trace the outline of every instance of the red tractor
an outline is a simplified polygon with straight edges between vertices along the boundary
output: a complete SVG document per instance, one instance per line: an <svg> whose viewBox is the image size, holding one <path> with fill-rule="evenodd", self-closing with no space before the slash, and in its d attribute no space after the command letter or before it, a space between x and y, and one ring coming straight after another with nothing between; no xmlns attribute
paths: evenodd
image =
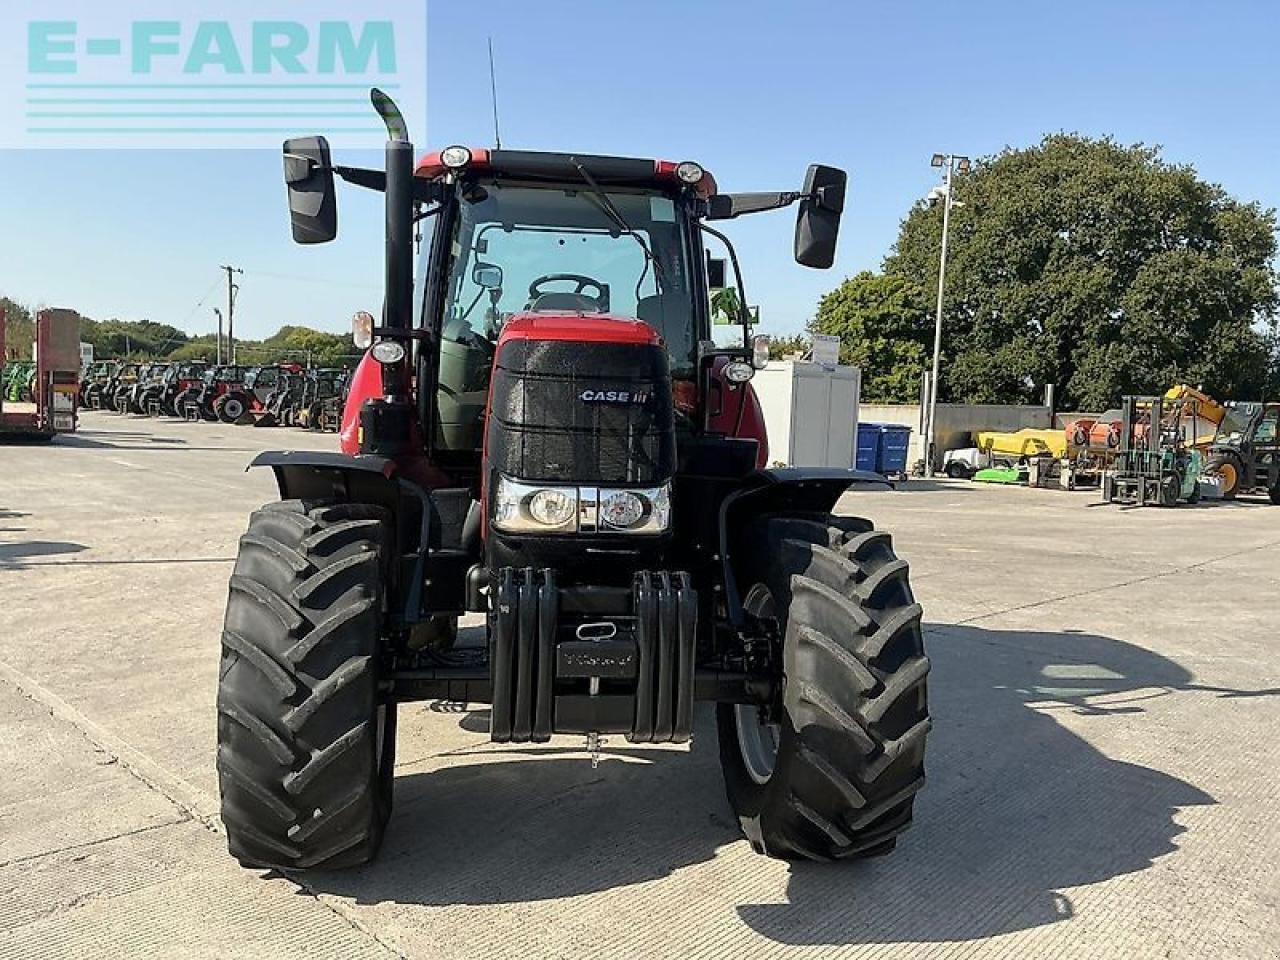
<svg viewBox="0 0 1280 960"><path fill-rule="evenodd" d="M200 412L202 418L209 421L218 421L225 397L232 394L243 394L245 380L252 368L238 365L217 365L204 370L200 383L179 394L174 401L176 408L184 411L190 405L194 405ZM243 415L243 408L237 416Z"/></svg>
<svg viewBox="0 0 1280 960"><path fill-rule="evenodd" d="M827 268L833 260L847 179L837 168L811 166L802 191L724 195L698 163L451 147L415 163L402 118L390 100L376 90L373 99L389 130L385 171L334 165L323 137L288 141L284 159L295 240L319 244L336 236L335 176L386 195L386 277L383 319L356 315L356 345L368 350L353 376L338 452L267 452L253 462L273 469L282 498L251 515L232 576L222 641L218 717L221 812L232 856L252 867L331 868L362 863L376 855L391 808L397 705L427 699L490 703L490 738L501 743L547 742L553 735L581 735L594 758L604 733L638 744L689 741L696 701L713 701L728 799L755 850L785 859L844 859L887 853L908 824L921 786L928 718L921 613L889 537L866 520L830 513L851 484L884 484L878 475L843 469L769 469L761 411L750 383L768 342L752 342L745 304L739 345L720 350L712 341L707 239L726 245L740 291L737 257L709 222L799 204L794 258L805 266ZM458 639L457 617L483 613L487 626L479 644ZM423 237L416 285L413 266L415 233Z"/></svg>

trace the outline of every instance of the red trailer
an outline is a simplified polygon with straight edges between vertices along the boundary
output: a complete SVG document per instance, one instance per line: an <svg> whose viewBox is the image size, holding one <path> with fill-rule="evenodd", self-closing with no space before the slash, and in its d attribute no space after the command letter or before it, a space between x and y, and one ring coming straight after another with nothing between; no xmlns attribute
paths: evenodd
<svg viewBox="0 0 1280 960"><path fill-rule="evenodd" d="M73 432L76 428L80 362L78 314L71 310L51 309L38 312L35 325L35 347L36 377L32 403L11 404L7 410L0 395L0 440L48 440L59 433ZM0 310L0 368L7 354L4 348L6 331L4 310Z"/></svg>

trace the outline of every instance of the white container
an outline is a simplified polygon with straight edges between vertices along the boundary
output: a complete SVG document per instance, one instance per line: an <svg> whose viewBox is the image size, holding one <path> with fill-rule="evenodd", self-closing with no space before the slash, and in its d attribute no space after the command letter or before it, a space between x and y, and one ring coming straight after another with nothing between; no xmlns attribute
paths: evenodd
<svg viewBox="0 0 1280 960"><path fill-rule="evenodd" d="M825 365L799 361L771 361L764 370L758 371L752 381L763 410L769 445L768 465L807 467L854 467L861 371L855 367Z"/></svg>

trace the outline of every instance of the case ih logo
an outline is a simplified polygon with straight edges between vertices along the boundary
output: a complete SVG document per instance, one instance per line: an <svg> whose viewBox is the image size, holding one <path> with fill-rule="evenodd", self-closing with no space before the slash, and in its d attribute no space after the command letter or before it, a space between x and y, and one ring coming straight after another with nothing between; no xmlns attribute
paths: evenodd
<svg viewBox="0 0 1280 960"><path fill-rule="evenodd" d="M600 403L618 405L644 405L649 401L650 393L641 391L635 392L624 390L596 390L586 389L580 396L580 400L585 403Z"/></svg>

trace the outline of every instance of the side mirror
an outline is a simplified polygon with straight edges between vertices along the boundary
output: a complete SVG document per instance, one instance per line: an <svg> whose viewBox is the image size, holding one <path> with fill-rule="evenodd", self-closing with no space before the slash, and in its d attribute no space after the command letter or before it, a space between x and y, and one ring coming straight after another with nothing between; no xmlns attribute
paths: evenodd
<svg viewBox="0 0 1280 960"><path fill-rule="evenodd" d="M337 235L336 191L328 141L323 137L309 137L289 140L284 143L284 171L288 194L293 239L300 244L317 244L332 241Z"/></svg>
<svg viewBox="0 0 1280 960"><path fill-rule="evenodd" d="M845 172L836 168L815 164L808 169L797 219L794 254L798 264L814 268L829 269L834 261L841 217L844 208L847 177Z"/></svg>
<svg viewBox="0 0 1280 960"><path fill-rule="evenodd" d="M479 262L473 267L472 280L478 286L489 291L502 289L504 275L501 266Z"/></svg>
<svg viewBox="0 0 1280 960"><path fill-rule="evenodd" d="M706 260L707 266L708 288L713 291L727 288L727 263L725 259L708 256Z"/></svg>

